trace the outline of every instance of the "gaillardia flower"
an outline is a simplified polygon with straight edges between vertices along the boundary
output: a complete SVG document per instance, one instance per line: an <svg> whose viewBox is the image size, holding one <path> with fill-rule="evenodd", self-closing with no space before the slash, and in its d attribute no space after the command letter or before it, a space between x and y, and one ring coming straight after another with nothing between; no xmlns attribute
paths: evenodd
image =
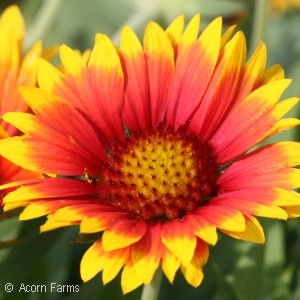
<svg viewBox="0 0 300 300"><path fill-rule="evenodd" d="M150 22L146 29L143 48L132 30L128 26L123 29L119 51L105 35L97 34L88 65L65 44L59 50L65 73L61 73L46 61L40 60L38 67L38 80L40 88L21 88L20 93L36 114L7 113L3 119L25 133L23 137L13 137L0 141L1 154L20 166L39 172L66 176L23 181L1 187L4 188L21 186L4 198L5 210L20 206L27 206L20 216L21 221L48 214L48 219L40 231L45 231L64 226L79 225L81 233L99 237L84 255L81 264L81 276L85 282L103 270L103 283L111 281L123 267L121 283L124 294L144 283L148 285L160 264L171 283L179 267L189 284L197 287L203 279L202 268L208 257L208 244L216 245L217 229L236 238L264 243L263 231L255 216L285 219L300 215L300 196L291 190L299 186L299 170L292 168L300 163L300 144L292 142L284 142L268 145L251 151L257 144L278 132L300 124L298 119L280 119L299 101L296 97L278 103L279 98L290 82L284 76L282 69L276 65L266 69L266 48L262 42L245 65L246 48L244 35L238 31L230 41L232 27L221 37L221 17L214 20L198 38L200 17L196 15L183 32L184 21L181 15L164 32L156 23Z"/></svg>
<svg viewBox="0 0 300 300"><path fill-rule="evenodd" d="M0 43L1 47L0 54L0 139L21 134L14 126L5 122L2 118L3 114L7 112L18 111L27 112L29 108L27 103L21 97L18 92L19 85L26 86L37 86L36 72L38 57L52 58L56 52L56 48L50 48L46 51L42 51L42 42L37 42L23 59L23 42L25 30L23 18L19 9L15 4L5 9L0 18ZM0 182L1 184L23 179L41 177L41 174L24 169L14 164L0 156ZM0 194L0 205L2 202L3 194Z"/></svg>

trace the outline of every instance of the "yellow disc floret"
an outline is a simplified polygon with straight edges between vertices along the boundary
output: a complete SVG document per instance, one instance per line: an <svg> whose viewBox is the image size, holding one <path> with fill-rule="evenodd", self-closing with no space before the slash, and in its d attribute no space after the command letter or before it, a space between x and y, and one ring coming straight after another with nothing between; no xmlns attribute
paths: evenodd
<svg viewBox="0 0 300 300"><path fill-rule="evenodd" d="M214 194L217 171L211 149L206 143L202 143L197 136L186 136L181 131L175 132L171 130L164 131L156 130L147 135L134 133L126 140L125 144L116 144L111 154L111 164L105 168L103 180L98 181L99 195L112 202L124 209L134 211L146 220L156 219L167 220L179 218L190 211L198 207L205 201Z"/></svg>

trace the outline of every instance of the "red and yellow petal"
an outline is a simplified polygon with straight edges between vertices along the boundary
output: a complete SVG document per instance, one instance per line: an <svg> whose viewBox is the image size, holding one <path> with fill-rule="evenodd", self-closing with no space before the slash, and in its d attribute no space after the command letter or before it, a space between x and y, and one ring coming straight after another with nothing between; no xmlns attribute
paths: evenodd
<svg viewBox="0 0 300 300"><path fill-rule="evenodd" d="M242 75L240 80L238 89L237 89L235 97L234 106L238 105L241 101L249 95L254 89L258 88L257 83L260 79L260 78L264 71L266 66L267 58L266 48L265 44L261 42L249 60L244 68L244 71Z"/></svg>
<svg viewBox="0 0 300 300"><path fill-rule="evenodd" d="M0 164L1 184L5 185L11 182L18 181L23 179L36 178L40 178L42 175L39 173L24 169L19 166L14 164L8 160L3 157L0 157ZM12 187L8 188L2 190L2 195L3 197L13 190ZM2 200L0 196L0 203L2 203Z"/></svg>
<svg viewBox="0 0 300 300"><path fill-rule="evenodd" d="M144 235L139 241L132 245L131 251L131 255L132 263L134 268L145 284L149 284L151 281L160 263L161 259L163 255L163 247L161 235L162 233L161 224L160 222L152 225L148 224L146 233Z"/></svg>
<svg viewBox="0 0 300 300"><path fill-rule="evenodd" d="M65 201L64 202L61 198L55 201L40 200L36 202L27 202L28 205L20 215L20 220L27 220L50 214L61 208L66 206ZM80 203L80 201L70 201L70 205L78 203ZM19 203L21 201L19 201L15 203Z"/></svg>
<svg viewBox="0 0 300 300"><path fill-rule="evenodd" d="M202 281L204 276L202 268L206 263L208 259L208 253L209 253L207 244L199 239L197 239L197 243L195 251L192 259L189 264L185 265L181 264L181 270L185 278L189 284L190 284L194 287L198 287Z"/></svg>
<svg viewBox="0 0 300 300"><path fill-rule="evenodd" d="M43 173L49 173L71 175L83 175L86 169L91 175L98 174L102 167L102 161L107 161L108 157L95 132L85 118L72 106L62 99L39 89L33 88L23 88L21 91L26 100L36 112L38 116L29 115L17 113L8 113L3 118L18 127L31 137L16 137L9 139L1 140L1 155L20 165L25 168ZM24 159L25 152L29 157ZM54 161L60 161L59 165Z"/></svg>
<svg viewBox="0 0 300 300"><path fill-rule="evenodd" d="M76 196L90 195L96 193L96 188L92 185L85 181L80 181L72 179L62 178L43 178L39 180L37 180L34 184L30 184L22 186L15 191L6 196L5 201L6 203L16 201L26 201L34 199L37 200L39 199L61 197L62 194L65 198Z"/></svg>
<svg viewBox="0 0 300 300"><path fill-rule="evenodd" d="M151 123L153 128L156 128L163 121L167 108L169 98L172 90L174 74L174 54L172 46L164 31L154 22L150 22L146 29L144 37L144 49L146 60L149 82L150 103L151 111Z"/></svg>
<svg viewBox="0 0 300 300"><path fill-rule="evenodd" d="M127 26L125 26L122 31L120 46L121 54L121 61L124 72L125 87L124 98L124 106L122 112L122 118L130 130L141 130L145 131L149 129L151 124L151 115L150 102L149 85L146 62L143 49L138 39L132 30ZM135 101L131 101L131 99L135 99Z"/></svg>
<svg viewBox="0 0 300 300"><path fill-rule="evenodd" d="M132 264L132 262L131 260L124 266L121 277L121 282L122 290L124 294L130 292L138 287L143 284L143 279L136 270Z"/></svg>
<svg viewBox="0 0 300 300"><path fill-rule="evenodd" d="M80 268L80 272L82 280L85 282L91 279L92 278L98 273L103 270L104 267L107 260L107 258L103 249L101 240L98 240L86 251L81 261Z"/></svg>
<svg viewBox="0 0 300 300"><path fill-rule="evenodd" d="M130 247L121 247L123 248L119 249L108 252L105 253L106 259L105 265L103 270L102 279L104 284L108 283L110 281L115 278L123 266L129 261L130 261Z"/></svg>
<svg viewBox="0 0 300 300"><path fill-rule="evenodd" d="M122 220L132 219L132 216L130 214L122 212L118 212L113 211L109 206L106 210L101 209L101 212L99 212L93 216L92 217L86 216L83 218L80 224L80 232L83 233L94 233L102 231L108 228L117 221Z"/></svg>
<svg viewBox="0 0 300 300"><path fill-rule="evenodd" d="M171 284L172 283L173 283L176 273L180 266L180 261L165 245L164 248L164 254L162 260L162 267L163 271L167 277Z"/></svg>
<svg viewBox="0 0 300 300"><path fill-rule="evenodd" d="M215 206L222 207L226 207L226 209L234 209L246 215L252 214L253 215L261 216L265 217L282 219L287 220L287 215L285 211L276 205L273 204L272 201L267 198L264 202L260 199L264 196L255 194L252 195L247 193L249 191L237 191L231 193L225 194L218 197L213 200L212 203ZM232 229L226 228L221 228L231 231L243 231L245 230L237 230L233 228Z"/></svg>
<svg viewBox="0 0 300 300"><path fill-rule="evenodd" d="M279 143L267 145L249 153L231 165L218 179L219 193L223 193L248 188L263 187L280 187L286 189L291 189L299 187L300 182L299 178L300 172L298 169L293 169L292 167L300 164L300 147L299 143L293 142L279 142Z"/></svg>
<svg viewBox="0 0 300 300"><path fill-rule="evenodd" d="M121 115L121 110L123 105L124 78L119 57L114 45L106 35L97 34L95 40L95 44L90 57L88 65L88 69L91 91L92 92L89 113L93 118L96 123L101 129L109 140L114 139L124 140L125 139ZM81 102L85 103L85 94L82 94Z"/></svg>
<svg viewBox="0 0 300 300"><path fill-rule="evenodd" d="M246 216L245 217L245 224L246 226L244 231L240 232L234 232L226 230L222 230L222 228L220 231L237 239L242 239L244 240L262 244L265 242L265 238L263 230L260 224L256 218L250 215Z"/></svg>
<svg viewBox="0 0 300 300"><path fill-rule="evenodd" d="M177 56L177 49L178 43L182 35L182 33L184 26L184 16L182 15L174 19L165 31L173 47L175 56L174 54L175 60Z"/></svg>
<svg viewBox="0 0 300 300"><path fill-rule="evenodd" d="M243 214L237 209L233 208L228 205L217 205L213 200L207 205L199 208L195 212L198 218L201 217L207 219L210 223L215 225L218 228L232 231L241 232L245 230L245 220Z"/></svg>
<svg viewBox="0 0 300 300"><path fill-rule="evenodd" d="M145 233L147 229L146 223L142 220L120 220L113 224L108 228L104 231L102 239L103 247L106 252L108 252L116 249L123 248L135 243L141 239Z"/></svg>
<svg viewBox="0 0 300 300"><path fill-rule="evenodd" d="M215 153L218 158L216 163L223 164L232 160L252 147L273 128L273 124L277 121L276 116L272 114L273 106L276 104L280 97L291 81L287 79L273 82L261 87L250 94L238 105L237 105L210 140L215 149ZM236 124L240 124L240 126L236 126Z"/></svg>
<svg viewBox="0 0 300 300"><path fill-rule="evenodd" d="M256 187L254 188L249 188L240 190L232 191L233 192L223 194L215 198L212 202L218 201L222 198L222 201L227 198L236 199L236 202L244 201L250 201L254 203L260 203L266 205L266 206L271 205L280 206L278 207L285 206L292 206L300 204L300 198L299 194L293 191L280 188L270 187ZM228 202L228 205L234 205L235 202L231 201L232 202Z"/></svg>
<svg viewBox="0 0 300 300"><path fill-rule="evenodd" d="M212 223L204 217L201 216L196 214L189 214L185 216L185 220L193 229L193 233L198 237L204 241L212 245L214 245L217 243L218 237L216 229L216 225Z"/></svg>
<svg viewBox="0 0 300 300"><path fill-rule="evenodd" d="M219 55L219 48L221 36L221 18L217 18L205 29L197 41L191 42L188 39L180 42L178 46L178 54L176 60L176 67L174 79L174 86L170 98L167 114L167 120L168 124L177 129L186 122L200 102L210 81L212 75ZM192 39L194 35L192 34L187 36ZM197 61L197 64L190 63L190 61Z"/></svg>
<svg viewBox="0 0 300 300"><path fill-rule="evenodd" d="M165 223L162 228L161 237L162 241L167 247L180 261L183 266L189 264L193 257L196 245L196 237L192 230L192 229L187 220L177 220L170 222Z"/></svg>
<svg viewBox="0 0 300 300"><path fill-rule="evenodd" d="M130 261L130 248L124 248L116 250L109 252L104 252L102 242L103 241L99 240L92 245L84 255L81 262L80 268L81 276L84 282L88 281L92 278L99 272L103 270L103 276L102 274L103 283L105 284L113 279L119 272L123 265Z"/></svg>
<svg viewBox="0 0 300 300"><path fill-rule="evenodd" d="M53 69L50 65L44 62L39 63L38 81L42 88L55 94L66 100L84 113L90 118L90 122L101 139L102 143L107 146L111 146L111 141L114 137L120 140L124 140L124 135L121 117L121 111L123 104L123 93L124 83L123 74L119 57L113 44L105 35L97 34L95 40L95 45L89 59L88 67L86 65L84 59L68 47L64 45L60 48L60 52L65 71L64 75L58 71ZM47 75L50 71L50 76Z"/></svg>
<svg viewBox="0 0 300 300"><path fill-rule="evenodd" d="M222 123L228 112L232 107L234 103L234 95L239 82L240 77L243 71L243 67L246 55L246 44L244 35L239 31L226 45L220 55L212 77L199 107L194 113L189 126L190 132L194 134L199 134L203 140L208 140L211 136Z"/></svg>
<svg viewBox="0 0 300 300"><path fill-rule="evenodd" d="M40 232L46 232L52 230L54 230L60 228L69 226L73 226L78 225L79 222L73 221L57 221L53 216L53 214L49 214L47 217L47 221L42 225L40 227Z"/></svg>

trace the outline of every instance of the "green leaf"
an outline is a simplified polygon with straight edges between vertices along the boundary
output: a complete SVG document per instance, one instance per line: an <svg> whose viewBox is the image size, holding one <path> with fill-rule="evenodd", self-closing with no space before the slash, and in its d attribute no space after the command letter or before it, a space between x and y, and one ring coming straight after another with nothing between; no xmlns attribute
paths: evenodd
<svg viewBox="0 0 300 300"><path fill-rule="evenodd" d="M221 270L217 264L216 265L215 263L214 268L215 275L217 279L217 288L214 300L238 300L238 298L230 284L227 281L224 276L224 275Z"/></svg>

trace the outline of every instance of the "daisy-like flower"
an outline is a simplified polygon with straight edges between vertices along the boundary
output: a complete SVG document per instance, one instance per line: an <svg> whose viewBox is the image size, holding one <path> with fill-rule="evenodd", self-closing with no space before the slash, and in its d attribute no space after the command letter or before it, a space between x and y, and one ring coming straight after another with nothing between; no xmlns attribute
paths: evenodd
<svg viewBox="0 0 300 300"><path fill-rule="evenodd" d="M38 80L40 88L21 88L20 93L36 114L8 113L3 118L26 134L0 141L0 154L21 166L38 172L64 175L70 178L45 178L6 185L1 188L21 186L4 198L5 210L20 206L26 206L20 217L21 221L48 214L48 219L40 231L45 231L65 226L79 225L81 233L98 240L86 251L81 263L81 276L85 282L103 270L103 283L111 281L123 267L121 281L123 292L127 293L142 284L149 284L160 264L171 283L179 267L189 283L196 287L201 283L203 276L202 268L208 258L208 244L215 245L217 241L217 229L236 238L264 243L264 232L255 216L284 219L298 216L300 211L300 196L291 190L299 186L299 170L292 167L300 163L300 144L292 142L283 142L269 145L250 151L255 145L276 133L299 124L298 119L280 119L299 101L296 97L278 103L280 96L290 83L278 64L266 69L266 47L262 42L249 61L245 64L246 51L245 36L239 31L230 41L231 28L221 37L222 18L215 19L198 38L200 18L197 14L183 31L184 21L182 16L174 20L165 32L153 21L148 24L144 37L144 48L128 26L123 29L119 51L105 35L97 34L88 65L65 44L59 50L64 69L64 75L44 60L40 60L38 67Z"/></svg>
<svg viewBox="0 0 300 300"><path fill-rule="evenodd" d="M5 122L2 117L5 112L18 111L27 112L29 108L27 103L21 97L18 92L19 85L26 86L36 86L37 82L36 73L38 57L52 58L56 52L56 48L50 48L46 51L42 51L42 42L37 42L27 54L23 58L23 42L25 31L23 18L19 9L15 4L5 9L0 18L0 43L1 47L0 54L0 139L6 138L10 136L18 135L21 133L13 126ZM0 183L2 184L22 179L41 177L41 174L24 169L14 164L0 156ZM0 205L2 202L3 195L9 191L7 189L4 194L0 194Z"/></svg>

